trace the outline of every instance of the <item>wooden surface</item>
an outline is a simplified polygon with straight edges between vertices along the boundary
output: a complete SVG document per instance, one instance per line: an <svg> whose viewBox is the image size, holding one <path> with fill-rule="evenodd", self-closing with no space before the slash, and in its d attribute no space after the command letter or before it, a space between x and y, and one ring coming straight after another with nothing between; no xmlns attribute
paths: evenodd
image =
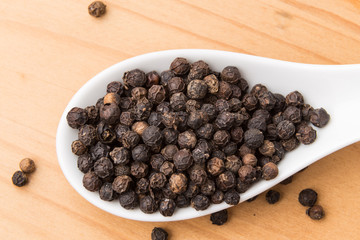
<svg viewBox="0 0 360 240"><path fill-rule="evenodd" d="M228 223L220 227L211 224L208 216L186 221L167 223L143 223L119 218L98 209L81 197L67 182L58 165L55 146L55 136L58 122L65 107L72 96L86 81L103 69L126 58L153 51L183 48L202 48L226 50L291 61L322 64L337 64L360 63L360 0L265 0L251 1L247 0L155 1L106 0L108 13L102 18L97 19L88 15L87 8L90 1L70 0L2 0L0 6L0 150L0 239L150 239L150 233L154 226L164 227L173 239L360 239L360 173L360 143L354 144L326 157L295 176L292 185L274 187L281 192L281 200L275 205L266 204L263 193L252 203L244 203L230 209ZM320 221L314 221L305 215L305 209L296 201L299 191L310 186L319 192L319 202L326 210L326 217ZM30 184L20 189L12 185L11 177L23 157L31 157L36 161L37 169L30 179Z"/></svg>

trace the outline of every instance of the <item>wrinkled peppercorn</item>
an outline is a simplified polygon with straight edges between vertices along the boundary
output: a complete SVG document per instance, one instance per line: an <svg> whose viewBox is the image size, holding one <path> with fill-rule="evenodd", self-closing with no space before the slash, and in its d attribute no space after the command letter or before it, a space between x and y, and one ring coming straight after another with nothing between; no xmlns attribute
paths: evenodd
<svg viewBox="0 0 360 240"><path fill-rule="evenodd" d="M302 118L301 111L299 108L292 106L290 106L286 108L283 113L283 116L285 120L288 120L294 123L294 124L299 123L300 123Z"/></svg>
<svg viewBox="0 0 360 240"><path fill-rule="evenodd" d="M185 195L181 194L177 196L175 202L176 202L176 206L180 208L184 208L189 206L190 205L190 201Z"/></svg>
<svg viewBox="0 0 360 240"><path fill-rule="evenodd" d="M113 174L114 168L113 169L113 164L110 159L106 157L102 157L94 163L94 170L95 174L102 178L105 178Z"/></svg>
<svg viewBox="0 0 360 240"><path fill-rule="evenodd" d="M162 135L164 139L164 143L167 144L177 144L178 135L178 131L177 131L174 129L168 128L164 128L166 129L162 130Z"/></svg>
<svg viewBox="0 0 360 240"><path fill-rule="evenodd" d="M153 169L157 171L159 171L162 164L164 163L165 159L161 154L153 154L150 159L150 163L152 168Z"/></svg>
<svg viewBox="0 0 360 240"><path fill-rule="evenodd" d="M79 128L78 136L79 140L87 146L89 146L93 145L96 141L97 133L96 134L96 129L94 126L90 125L85 125Z"/></svg>
<svg viewBox="0 0 360 240"><path fill-rule="evenodd" d="M250 148L247 146L245 145L247 144L244 144L240 146L239 151L239 156L242 157L249 153L254 154L255 154L255 150Z"/></svg>
<svg viewBox="0 0 360 240"><path fill-rule="evenodd" d="M160 103L165 100L166 94L165 88L161 85L153 85L148 91L148 98L151 102L159 104Z"/></svg>
<svg viewBox="0 0 360 240"><path fill-rule="evenodd" d="M131 157L130 152L129 150L123 147L115 147L109 154L115 165L116 164L125 164L129 163Z"/></svg>
<svg viewBox="0 0 360 240"><path fill-rule="evenodd" d="M250 166L254 167L256 166L258 161L255 155L250 153L249 153L245 155L244 155L242 159L243 164L246 165L252 165Z"/></svg>
<svg viewBox="0 0 360 240"><path fill-rule="evenodd" d="M151 175L149 180L150 182L150 187L153 188L163 188L165 185L167 180L165 174L161 173L155 173Z"/></svg>
<svg viewBox="0 0 360 240"><path fill-rule="evenodd" d="M219 204L223 202L224 200L224 193L222 191L218 190L216 190L214 194L211 197L211 202L214 204Z"/></svg>
<svg viewBox="0 0 360 240"><path fill-rule="evenodd" d="M168 238L168 234L164 229L155 227L152 231L151 236L151 240L167 240Z"/></svg>
<svg viewBox="0 0 360 240"><path fill-rule="evenodd" d="M212 176L216 176L223 172L225 168L225 165L223 160L219 158L215 157L212 157L207 163L207 170Z"/></svg>
<svg viewBox="0 0 360 240"><path fill-rule="evenodd" d="M124 147L130 149L134 147L139 143L140 139L139 135L133 131L128 131L123 135L122 139L122 143Z"/></svg>
<svg viewBox="0 0 360 240"><path fill-rule="evenodd" d="M301 93L297 91L294 91L290 93L286 96L286 104L289 106L300 106L304 103L304 99Z"/></svg>
<svg viewBox="0 0 360 240"><path fill-rule="evenodd" d="M242 165L241 161L237 156L233 155L226 157L225 164L225 169L230 171L236 174Z"/></svg>
<svg viewBox="0 0 360 240"><path fill-rule="evenodd" d="M318 220L322 219L325 215L325 213L323 209L320 205L315 205L306 210L306 213L311 219Z"/></svg>
<svg viewBox="0 0 360 240"><path fill-rule="evenodd" d="M25 185L28 181L27 175L23 172L21 171L16 171L13 175L12 177L12 181L15 186L21 187Z"/></svg>
<svg viewBox="0 0 360 240"><path fill-rule="evenodd" d="M139 100L138 100L136 104L133 109L134 111L135 120L139 121L146 120L147 120L151 113L152 105L147 98L143 98Z"/></svg>
<svg viewBox="0 0 360 240"><path fill-rule="evenodd" d="M162 72L161 71L160 77L160 81L161 85L164 85L162 86L167 87L168 83L168 81L174 77L175 77L175 74L170 70L166 70Z"/></svg>
<svg viewBox="0 0 360 240"><path fill-rule="evenodd" d="M253 183L256 179L256 169L250 165L245 165L241 167L240 167L238 172L239 178L241 181L248 184Z"/></svg>
<svg viewBox="0 0 360 240"><path fill-rule="evenodd" d="M258 99L254 96L250 94L246 94L243 98L242 100L243 104L244 107L249 111L255 110L255 107L256 109L258 103Z"/></svg>
<svg viewBox="0 0 360 240"><path fill-rule="evenodd" d="M170 94L171 95L175 94L176 93L183 92L185 89L185 84L182 78L180 77L173 77L175 78L171 78L168 82L167 87Z"/></svg>
<svg viewBox="0 0 360 240"><path fill-rule="evenodd" d="M182 171L186 170L187 169L191 166L193 162L193 158L191 153L190 150L186 149L182 149L178 151L173 157L174 164L177 170Z"/></svg>
<svg viewBox="0 0 360 240"><path fill-rule="evenodd" d="M165 159L171 161L173 160L173 156L179 151L177 146L175 145L168 144L170 145L166 145L161 151L162 156L163 155Z"/></svg>
<svg viewBox="0 0 360 240"><path fill-rule="evenodd" d="M217 78L214 74L213 74L206 76L204 79L204 81L207 85L208 92L212 94L216 94L219 90L219 82Z"/></svg>
<svg viewBox="0 0 360 240"><path fill-rule="evenodd" d="M327 113L325 109L321 108L317 109L316 109L312 111L311 110L310 117L310 122L317 127L323 128L321 127L323 127L327 124L330 119L330 115Z"/></svg>
<svg viewBox="0 0 360 240"><path fill-rule="evenodd" d="M301 126L297 132L296 134L296 138L302 143L306 145L310 144L314 142L316 138L316 131L310 126Z"/></svg>
<svg viewBox="0 0 360 240"><path fill-rule="evenodd" d="M169 176L174 173L174 164L168 161L165 161L161 166L159 170L159 171L167 176Z"/></svg>
<svg viewBox="0 0 360 240"><path fill-rule="evenodd" d="M150 184L148 179L144 178L139 179L136 183L135 191L137 195L141 194L144 194L148 192L149 192L149 188Z"/></svg>
<svg viewBox="0 0 360 240"><path fill-rule="evenodd" d="M119 94L115 93L111 92L113 93L108 93L104 96L103 103L104 105L113 103L117 105L119 105L121 99Z"/></svg>
<svg viewBox="0 0 360 240"><path fill-rule="evenodd" d="M87 148L80 140L76 140L72 142L71 147L72 151L75 155L79 156L87 152Z"/></svg>
<svg viewBox="0 0 360 240"><path fill-rule="evenodd" d="M226 112L230 111L230 105L228 101L224 99L218 99L215 103L215 107L216 111L220 113L222 112Z"/></svg>
<svg viewBox="0 0 360 240"><path fill-rule="evenodd" d="M272 162L268 162L270 163L266 163L262 168L262 178L266 180L270 180L274 178L278 175L278 169L277 165Z"/></svg>
<svg viewBox="0 0 360 240"><path fill-rule="evenodd" d="M107 86L106 92L109 93L115 93L119 95L122 95L124 88L123 84L119 81L112 81L114 82L110 82Z"/></svg>
<svg viewBox="0 0 360 240"><path fill-rule="evenodd" d="M235 120L234 115L234 114L230 112L224 111L225 112L221 112L217 117L215 121L215 126L219 129L224 129L229 130L233 125Z"/></svg>
<svg viewBox="0 0 360 240"><path fill-rule="evenodd" d="M238 192L234 190L230 190L226 192L224 196L224 200L227 204L232 205L237 205L240 201L240 196Z"/></svg>
<svg viewBox="0 0 360 240"><path fill-rule="evenodd" d="M99 195L102 200L107 201L111 201L117 198L118 196L116 192L112 189L112 184L107 182L101 186L101 187L99 191Z"/></svg>
<svg viewBox="0 0 360 240"><path fill-rule="evenodd" d="M222 147L228 144L230 140L231 137L228 131L223 130L219 130L214 133L213 138L214 143L219 146Z"/></svg>
<svg viewBox="0 0 360 240"><path fill-rule="evenodd" d="M184 93L180 92L173 94L170 98L170 104L171 108L175 111L181 111L186 110L186 103L188 99L187 98Z"/></svg>
<svg viewBox="0 0 360 240"><path fill-rule="evenodd" d="M271 157L275 152L275 147L274 143L268 140L264 140L264 141L263 145L258 148L260 149L258 149L261 154L265 156Z"/></svg>
<svg viewBox="0 0 360 240"><path fill-rule="evenodd" d="M191 206L197 210L197 211L204 210L208 208L210 204L210 202L209 198L202 194L198 194L200 195L197 195L191 199Z"/></svg>
<svg viewBox="0 0 360 240"><path fill-rule="evenodd" d="M155 71L151 71L146 74L146 81L145 85L148 89L149 88L153 85L158 85L160 82L160 75Z"/></svg>
<svg viewBox="0 0 360 240"><path fill-rule="evenodd" d="M299 194L299 195L298 199L300 203L304 206L313 207L317 200L317 192L316 192L312 189L303 189Z"/></svg>
<svg viewBox="0 0 360 240"><path fill-rule="evenodd" d="M190 63L184 58L178 57L174 59L170 66L170 70L176 75L184 75L188 73L190 69Z"/></svg>
<svg viewBox="0 0 360 240"><path fill-rule="evenodd" d="M116 140L121 143L125 133L130 130L129 126L126 126L121 124L117 124L114 129L115 134L116 136Z"/></svg>
<svg viewBox="0 0 360 240"><path fill-rule="evenodd" d="M201 193L207 196L210 196L214 194L216 190L216 186L214 181L208 178L209 179L206 179L205 183L203 183L200 187L200 189Z"/></svg>
<svg viewBox="0 0 360 240"><path fill-rule="evenodd" d="M101 188L102 184L102 182L100 178L94 172L90 171L83 176L83 186L89 191L93 191L91 192L97 191Z"/></svg>
<svg viewBox="0 0 360 240"><path fill-rule="evenodd" d="M258 148L262 145L264 140L264 136L262 132L261 131L257 129L252 128L248 130L244 133L244 141L246 145L250 148L254 149Z"/></svg>
<svg viewBox="0 0 360 240"><path fill-rule="evenodd" d="M97 138L102 142L107 144L111 143L115 140L117 136L113 129L108 124L103 121L101 121L97 126L96 130L97 134Z"/></svg>
<svg viewBox="0 0 360 240"><path fill-rule="evenodd" d="M84 125L88 121L88 117L87 113L84 109L77 107L73 107L68 113L66 118L69 126L73 128L77 129Z"/></svg>
<svg viewBox="0 0 360 240"><path fill-rule="evenodd" d="M210 219L212 223L212 224L219 225L219 226L225 224L227 222L228 218L228 213L226 209L223 210L218 212L216 212L211 214Z"/></svg>
<svg viewBox="0 0 360 240"><path fill-rule="evenodd" d="M294 125L291 121L287 120L282 120L277 126L277 132L278 136L282 139L288 139L294 135L295 131L295 127Z"/></svg>
<svg viewBox="0 0 360 240"><path fill-rule="evenodd" d="M213 104L205 103L201 106L201 111L207 119L207 122L213 121L216 117L216 108Z"/></svg>
<svg viewBox="0 0 360 240"><path fill-rule="evenodd" d="M238 150L237 148L237 144L233 142L228 143L223 149L223 152L228 156L236 154L237 150Z"/></svg>
<svg viewBox="0 0 360 240"><path fill-rule="evenodd" d="M92 169L94 165L94 161L90 154L86 153L84 154L79 156L78 158L77 165L80 171L84 173L86 173L91 169Z"/></svg>
<svg viewBox="0 0 360 240"><path fill-rule="evenodd" d="M238 193L243 193L245 192L250 188L251 184L241 181L241 179L239 178L237 178L237 182L235 188Z"/></svg>
<svg viewBox="0 0 360 240"><path fill-rule="evenodd" d="M135 177L136 178L142 178L146 176L148 172L148 165L142 162L138 161L131 163L130 171L131 175Z"/></svg>
<svg viewBox="0 0 360 240"><path fill-rule="evenodd" d="M90 15L95 17L99 17L105 14L106 10L106 6L103 2L99 1L93 1L88 7L88 12Z"/></svg>
<svg viewBox="0 0 360 240"><path fill-rule="evenodd" d="M223 99L227 100L231 97L232 93L232 89L230 84L227 82L223 81L219 81L219 89L216 95L219 99Z"/></svg>
<svg viewBox="0 0 360 240"><path fill-rule="evenodd" d="M124 176L117 176L114 180L112 184L112 187L114 191L120 194L125 192L129 190L133 183L132 178L126 175L122 175Z"/></svg>
<svg viewBox="0 0 360 240"><path fill-rule="evenodd" d="M299 145L299 141L295 137L291 137L290 139L285 140L281 140L280 142L284 150L288 152L293 150Z"/></svg>
<svg viewBox="0 0 360 240"><path fill-rule="evenodd" d="M122 207L128 210L136 208L139 204L138 197L134 191L130 190L130 191L125 192L121 194L120 194L119 198L119 202Z"/></svg>
<svg viewBox="0 0 360 240"><path fill-rule="evenodd" d="M187 185L187 179L185 175L181 173L176 173L172 174L169 180L170 188L174 193L179 194L180 194L186 191Z"/></svg>
<svg viewBox="0 0 360 240"><path fill-rule="evenodd" d="M273 190L269 190L266 194L266 201L270 204L274 204L279 201L280 197L280 193L277 191Z"/></svg>
<svg viewBox="0 0 360 240"><path fill-rule="evenodd" d="M181 149L184 148L192 149L196 146L197 140L196 135L192 130L188 130L188 131L183 132L178 135L178 144Z"/></svg>
<svg viewBox="0 0 360 240"><path fill-rule="evenodd" d="M221 73L221 79L232 84L235 84L239 82L241 78L241 75L238 69L239 68L237 68L233 66L228 66L224 68Z"/></svg>
<svg viewBox="0 0 360 240"><path fill-rule="evenodd" d="M218 188L222 191L226 191L231 189L235 187L236 183L236 179L234 173L230 171L226 171L226 172L220 174L216 179L216 184Z"/></svg>
<svg viewBox="0 0 360 240"><path fill-rule="evenodd" d="M176 204L174 200L172 199L163 199L160 203L160 205L159 210L162 215L167 217L168 216L172 216L175 210L176 206Z"/></svg>
<svg viewBox="0 0 360 240"><path fill-rule="evenodd" d="M138 69L135 69L124 73L123 80L125 85L127 85L133 87L142 87L146 82L146 77L144 72Z"/></svg>
<svg viewBox="0 0 360 240"><path fill-rule="evenodd" d="M132 154L132 158L134 161L138 161L147 162L149 160L150 156L150 149L144 144L140 144L138 145L132 149L131 156Z"/></svg>
<svg viewBox="0 0 360 240"><path fill-rule="evenodd" d="M188 77L188 81L190 81L196 79L202 79L210 73L210 68L208 64L201 60L196 62L195 62L191 64L190 73L189 71Z"/></svg>

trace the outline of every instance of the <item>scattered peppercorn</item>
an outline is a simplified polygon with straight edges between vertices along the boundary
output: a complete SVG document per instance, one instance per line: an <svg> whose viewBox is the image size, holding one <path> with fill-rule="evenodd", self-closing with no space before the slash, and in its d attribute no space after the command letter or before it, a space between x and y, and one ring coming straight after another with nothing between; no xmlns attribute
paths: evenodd
<svg viewBox="0 0 360 240"><path fill-rule="evenodd" d="M273 190L269 190L266 194L266 201L270 204L274 204L279 201L280 197L280 193L277 191Z"/></svg>
<svg viewBox="0 0 360 240"><path fill-rule="evenodd" d="M28 180L27 176L24 172L20 171L16 171L13 175L12 177L12 181L14 185L20 187L24 186L27 182Z"/></svg>
<svg viewBox="0 0 360 240"><path fill-rule="evenodd" d="M106 6L103 2L99 1L93 1L88 7L88 11L90 15L95 17L99 17L105 14L106 10Z"/></svg>
<svg viewBox="0 0 360 240"><path fill-rule="evenodd" d="M157 228L155 227L152 231L151 236L151 240L167 240L168 238L168 234L165 230L161 228Z"/></svg>
<svg viewBox="0 0 360 240"><path fill-rule="evenodd" d="M304 206L313 207L317 200L317 192L316 192L312 189L303 189L299 194L299 195L298 199L300 203Z"/></svg>
<svg viewBox="0 0 360 240"><path fill-rule="evenodd" d="M21 160L19 164L20 170L25 173L31 173L35 171L35 163L32 159L28 158L25 158Z"/></svg>
<svg viewBox="0 0 360 240"><path fill-rule="evenodd" d="M219 226L225 224L227 222L228 218L228 213L226 209L223 210L218 212L216 212L211 214L210 219L212 223L212 224L219 225Z"/></svg>
<svg viewBox="0 0 360 240"><path fill-rule="evenodd" d="M315 205L306 210L306 213L311 219L318 220L322 219L325 215L325 213L323 209L320 205Z"/></svg>

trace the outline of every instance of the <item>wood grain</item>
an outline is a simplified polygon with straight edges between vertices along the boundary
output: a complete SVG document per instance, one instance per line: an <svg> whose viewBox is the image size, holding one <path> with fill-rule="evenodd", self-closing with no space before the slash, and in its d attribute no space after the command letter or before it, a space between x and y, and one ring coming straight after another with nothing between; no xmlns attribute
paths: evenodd
<svg viewBox="0 0 360 240"><path fill-rule="evenodd" d="M267 204L262 193L255 202L242 204L229 209L230 221L222 227L211 225L208 216L192 220L170 223L147 223L128 220L113 216L93 206L74 191L63 176L57 161L55 145L55 137L58 121L67 103L75 92L89 79L103 69L124 59L144 53L166 49L195 48L220 49L297 62L324 64L341 64L360 63L360 0L329 1L325 0L261 0L257 1L237 0L170 1L164 0L152 1L106 0L108 12L104 17L97 19L90 17L86 11L90 1L58 0L49 1L39 0L2 0L0 8L0 150L2 157L0 164L0 239L149 239L153 226L164 227L174 239L360 239L360 208L358 202L360 198L360 180L359 167L360 143L356 143L322 159L303 172L296 174L293 184L276 186L282 195L280 202L272 206ZM308 187L316 189L319 194L319 203L325 208L326 218L318 222L313 221L305 215L305 209L297 201L298 191ZM33 158L37 164L37 170L30 178L30 184L22 188L11 185L11 177L23 157Z"/></svg>

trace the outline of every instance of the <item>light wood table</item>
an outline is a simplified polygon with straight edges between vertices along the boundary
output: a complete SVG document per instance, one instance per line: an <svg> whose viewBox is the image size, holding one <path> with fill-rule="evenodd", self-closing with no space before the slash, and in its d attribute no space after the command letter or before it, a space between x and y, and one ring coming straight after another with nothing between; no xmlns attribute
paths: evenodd
<svg viewBox="0 0 360 240"><path fill-rule="evenodd" d="M337 64L360 63L360 0L354 0L284 0L232 1L228 0L176 1L161 0L155 1L106 0L108 12L104 17L96 19L88 15L87 8L90 1L60 0L2 0L0 6L0 138L0 239L150 239L150 233L154 226L164 227L174 239L360 239L360 160L360 143L356 143L322 159L294 177L293 184L275 187L281 194L281 199L276 205L268 205L263 193L252 203L244 203L229 209L229 222L222 226L211 225L209 216L186 221L166 223L149 223L126 220L107 213L93 206L79 195L67 182L58 165L55 146L55 134L60 117L71 96L90 78L110 65L136 55L159 50L186 48L220 49L297 62L324 64ZM305 215L305 209L297 201L299 191L309 187L316 189L319 194L319 203L325 208L326 216L322 221L314 221ZM23 157L31 157L36 161L37 169L26 187L19 188L12 185L11 177Z"/></svg>

